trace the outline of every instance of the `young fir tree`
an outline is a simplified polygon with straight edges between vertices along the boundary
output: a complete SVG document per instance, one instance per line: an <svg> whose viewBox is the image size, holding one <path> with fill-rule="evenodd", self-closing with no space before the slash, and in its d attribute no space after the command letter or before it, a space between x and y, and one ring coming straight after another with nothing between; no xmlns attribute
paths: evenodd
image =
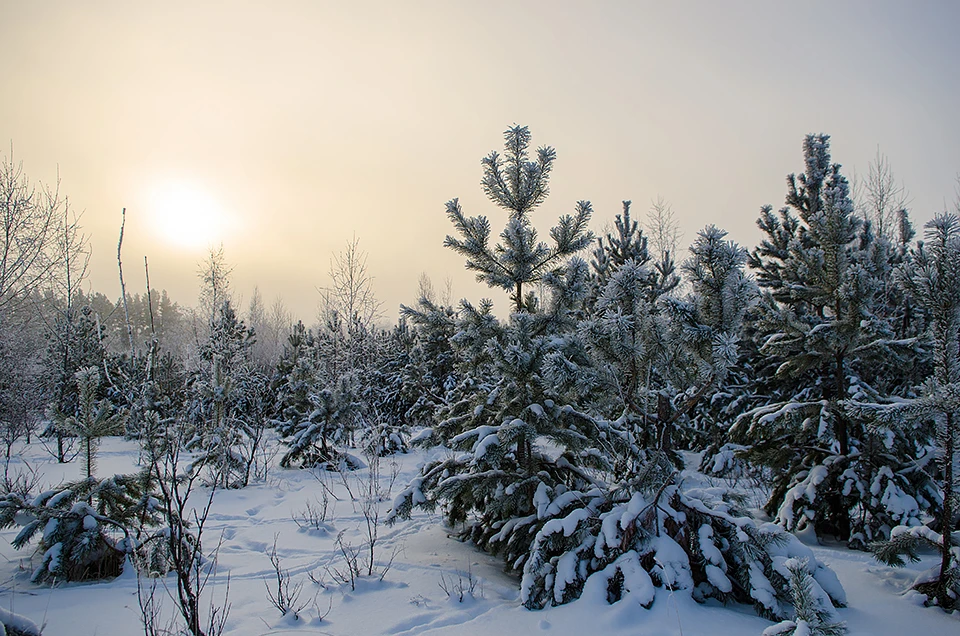
<svg viewBox="0 0 960 636"><path fill-rule="evenodd" d="M698 368L698 378L681 398L685 415L689 420L692 410L704 402L713 403L719 390L728 384L731 372L739 365L744 321L747 311L753 307L757 298L756 284L744 271L747 255L745 250L732 241L725 240L726 232L712 225L700 231L690 249L691 255L681 266L690 287L690 292L685 303L676 303L683 330L682 343L692 355L693 365ZM708 393L711 400L702 400Z"/></svg>
<svg viewBox="0 0 960 636"><path fill-rule="evenodd" d="M545 493L564 492L569 485L581 492L596 483L587 466L610 473L613 467L597 446L596 434L604 425L565 404L544 370L549 357L565 345L563 335L545 328L552 321L548 314L514 313L509 323L498 326L486 349L489 379L473 385L473 395L464 396L464 408L458 408L450 419L436 427L448 446L458 451L456 455L423 466L420 476L396 499L392 518L409 516L414 506L430 509L443 504L450 525L464 524L463 533L483 549L502 555L509 567L520 571L540 522L535 514L537 497ZM578 268L584 291L586 287L586 266Z"/></svg>
<svg viewBox="0 0 960 636"><path fill-rule="evenodd" d="M353 387L345 380L338 386L329 386L309 392L308 399L312 409L305 415L296 420L284 442L288 449L281 458L280 465L286 468L295 464L301 467L321 466L331 470L337 470L343 467L354 469L360 465L341 448L348 441L347 434L351 431L360 407L353 392Z"/></svg>
<svg viewBox="0 0 960 636"><path fill-rule="evenodd" d="M753 333L759 342L758 368L772 394L769 402L742 415L731 429L736 437L752 445L750 457L774 469L774 488L765 510L790 530L812 524L818 533L831 533L858 545L889 532L889 528L917 514L916 506L907 510L888 506L871 492L891 486L906 496L919 497L922 487L899 472L901 462L910 460L914 450L900 439L879 440L840 407L843 400L876 398L883 365L909 354L913 341L898 338L890 317L883 314L877 300L883 286L872 253L872 233L854 213L847 180L831 161L827 135L808 135L803 144L806 172L788 177L787 205L776 216L769 207L763 208L758 224L766 237L748 259L763 292Z"/></svg>
<svg viewBox="0 0 960 636"><path fill-rule="evenodd" d="M48 409L70 416L78 413L79 399L75 375L78 370L85 367L103 368L106 355L104 348L104 336L99 326L97 317L87 304L79 307L71 303L64 311L56 310L53 319L53 328L48 332L49 342L44 362L43 387L48 400ZM64 434L54 427L49 427L43 434L57 437L57 460L63 464L67 459ZM105 387L99 387L97 398L107 398ZM54 308L60 303L49 296L47 300Z"/></svg>
<svg viewBox="0 0 960 636"><path fill-rule="evenodd" d="M605 236L597 238L597 246L593 251L593 258L590 263L594 273L593 277L598 288L602 288L608 281L614 272L630 260L641 266L646 265L650 259L647 246L648 241L637 221L633 220L630 213L632 201L623 201L623 211L615 217L613 232L608 232Z"/></svg>
<svg viewBox="0 0 960 636"><path fill-rule="evenodd" d="M809 572L807 563L800 559L792 558L784 562L783 566L789 573L790 588L794 610L794 617L764 630L762 636L841 636L847 632L845 623L834 621L835 612L829 598L824 596Z"/></svg>
<svg viewBox="0 0 960 636"><path fill-rule="evenodd" d="M461 301L460 307L453 317L453 333L448 342L452 350L454 375L448 377L444 387L443 398L434 409L432 426L419 433L410 443L421 446L429 446L443 443L469 428L478 402L493 389L499 379L494 368L488 345L499 337L503 326L493 313L493 302L485 298L477 307L465 300Z"/></svg>
<svg viewBox="0 0 960 636"><path fill-rule="evenodd" d="M126 556L136 549L138 537L146 527L158 525L159 500L154 490L156 484L146 471L140 474L118 475L105 479L92 478L64 484L60 487L33 496L13 492L0 499L0 528L23 526L11 544L19 550L37 538L36 553L41 561L32 574L32 581L54 584L66 581L75 581L113 577L121 573Z"/></svg>
<svg viewBox="0 0 960 636"><path fill-rule="evenodd" d="M885 405L851 404L853 411L867 412L881 426L903 436L914 437L917 425L933 420L935 424L942 490L941 504L935 526L939 533L925 526L901 526L894 528L889 541L879 543L873 547L879 559L891 565L904 565L904 556L917 561L919 547L932 548L940 554L941 562L932 574L922 578L914 585L945 608L960 607L960 543L954 534L958 526L958 477L956 470L960 437L960 218L955 214L941 214L926 225L926 242L920 245L910 263L899 272L912 297L930 316L930 338L933 349L934 368L932 376L922 385L919 397Z"/></svg>
<svg viewBox="0 0 960 636"><path fill-rule="evenodd" d="M724 239L726 233L710 225L700 233L683 268L690 280L691 293L685 301L671 297L660 273L648 265L629 259L613 269L596 302L594 315L580 325L580 333L592 358L596 381L602 395L612 396L618 425L628 431L633 445L644 450L672 451L679 423L706 394L717 386L737 359L737 343L744 313L754 298L754 285L744 274L745 251ZM645 456L634 450L635 459L642 461Z"/></svg>

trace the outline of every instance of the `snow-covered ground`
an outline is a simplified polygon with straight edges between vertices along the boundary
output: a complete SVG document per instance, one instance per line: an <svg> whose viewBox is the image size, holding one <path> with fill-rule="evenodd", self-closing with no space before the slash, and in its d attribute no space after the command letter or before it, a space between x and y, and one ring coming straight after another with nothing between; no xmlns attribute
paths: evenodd
<svg viewBox="0 0 960 636"><path fill-rule="evenodd" d="M216 573L206 591L216 605L229 604L226 633L233 635L296 634L362 635L367 634L542 634L556 636L592 634L699 635L759 634L772 623L756 616L751 608L696 604L688 595L660 590L650 611L624 601L610 607L582 601L540 611L527 611L518 602L518 581L504 574L498 560L449 537L438 515L416 514L412 520L380 528L376 554L379 569L393 559L384 577L363 577L353 586L335 581L335 570L343 571L343 560L336 541L341 532L344 543L357 546L366 541L366 526L359 505L348 498L347 485L355 492L368 471L357 471L345 485L339 475L273 468L266 482L240 490L217 492L203 541L213 547L222 536ZM39 587L29 583L32 549L14 550L10 544L18 529L0 531L0 606L46 625L45 635L128 636L141 633L136 576L129 570L112 582ZM835 570L846 590L850 606L838 612L853 635L920 634L927 636L960 634L960 617L919 605L916 594L905 592L918 571L930 566L932 561L899 570L880 565L867 554L838 547L815 546L816 556ZM301 583L299 620L281 616L268 600L268 587L276 583L269 556L275 537L282 568L289 572L293 584ZM79 476L79 463L60 465L35 444L21 452L10 467L16 471L24 458L41 473L44 488ZM98 473L104 475L133 470L138 455L136 443L110 438L101 446ZM386 489L397 467L394 493L412 477L425 456L420 452L381 460L381 483ZM327 524L305 529L302 517L308 505L319 510L325 490L328 494ZM173 602L160 587L165 613L173 612ZM384 497L383 512L389 507L393 497Z"/></svg>

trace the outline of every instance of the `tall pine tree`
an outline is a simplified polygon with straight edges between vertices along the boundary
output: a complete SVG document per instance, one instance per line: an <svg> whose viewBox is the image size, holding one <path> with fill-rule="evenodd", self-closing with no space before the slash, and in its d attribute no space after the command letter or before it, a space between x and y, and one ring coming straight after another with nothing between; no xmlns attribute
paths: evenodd
<svg viewBox="0 0 960 636"><path fill-rule="evenodd" d="M758 224L766 237L748 258L763 293L754 327L759 359L754 363L771 395L768 403L742 415L732 429L737 437L752 444L751 458L774 468L775 484L765 510L790 530L812 523L818 533L830 533L860 545L888 532L890 527L917 515L917 507L890 506L872 493L890 487L907 496L917 496L917 486L899 472L899 462L910 457L911 449L897 440L879 439L841 407L844 399L877 399L882 366L909 354L914 341L897 338L893 320L882 311L883 271L877 267L872 231L854 212L848 182L830 156L828 135L808 135L803 144L805 172L787 177L787 206L775 214L770 207L763 208Z"/></svg>

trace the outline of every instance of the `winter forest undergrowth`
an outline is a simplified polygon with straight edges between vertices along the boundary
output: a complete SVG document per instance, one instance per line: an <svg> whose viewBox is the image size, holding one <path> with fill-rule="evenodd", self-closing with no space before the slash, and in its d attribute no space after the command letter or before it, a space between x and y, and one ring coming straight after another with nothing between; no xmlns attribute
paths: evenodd
<svg viewBox="0 0 960 636"><path fill-rule="evenodd" d="M852 186L831 156L828 135L808 135L802 143L802 171L788 177L785 207L760 209L761 244L747 250L711 224L681 254L675 218L662 200L641 223L628 201L611 228L593 234L591 203L580 200L542 238L535 228L557 155L551 146L535 147L526 126L505 131L503 148L482 158L482 189L498 211L473 217L454 199L445 204L452 232L444 241L483 282L510 295L502 318L487 298L454 302L425 279L396 324L386 328L356 239L334 258L319 320L310 328L255 296L244 315L235 307L225 253L213 250L201 267L198 307L187 310L152 288L132 295L123 287L122 228L117 249L122 299L82 291L88 252L81 226L57 191L32 186L19 165L5 160L0 175L5 242L0 269L0 432L5 452L0 497L1 634L237 634L606 633L791 635L953 633L960 627L960 452L960 210L938 214L917 233L909 219L904 192L883 156Z"/></svg>

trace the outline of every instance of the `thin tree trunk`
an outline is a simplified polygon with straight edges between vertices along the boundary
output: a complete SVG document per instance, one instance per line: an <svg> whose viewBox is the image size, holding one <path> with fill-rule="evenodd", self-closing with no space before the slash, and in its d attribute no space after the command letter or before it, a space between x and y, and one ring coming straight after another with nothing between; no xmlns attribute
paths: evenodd
<svg viewBox="0 0 960 636"><path fill-rule="evenodd" d="M122 219L118 242L117 253L118 266L121 291L121 296L124 309L125 322L130 348L130 358L131 370L135 354L135 350L133 336L133 332L130 320L126 293L122 270L121 252L125 223L125 207L122 210Z"/></svg>
<svg viewBox="0 0 960 636"><path fill-rule="evenodd" d="M941 533L942 537L940 574L937 586L937 601L941 608L949 608L955 599L951 599L948 581L948 573L950 569L953 525L953 512L952 505L954 472L954 445L955 441L954 416L953 412L947 412L945 424L945 443L943 460L944 464L944 499L941 516Z"/></svg>
<svg viewBox="0 0 960 636"><path fill-rule="evenodd" d="M844 456L849 454L849 434L847 421L839 409L834 409L835 428L835 432L839 446L839 453ZM838 401L845 399L846 391L846 377L844 371L844 357L842 353L835 354L835 400Z"/></svg>
<svg viewBox="0 0 960 636"><path fill-rule="evenodd" d="M144 256L144 263L146 283L147 299L150 320L151 340L147 370L148 372L147 379L152 380L154 375L158 345L156 333L151 291L148 262L147 256Z"/></svg>
<svg viewBox="0 0 960 636"><path fill-rule="evenodd" d="M673 420L671 416L672 406L666 395L659 393L657 396L657 418L661 428L660 432L659 449L668 453L672 451L673 442L672 437Z"/></svg>

